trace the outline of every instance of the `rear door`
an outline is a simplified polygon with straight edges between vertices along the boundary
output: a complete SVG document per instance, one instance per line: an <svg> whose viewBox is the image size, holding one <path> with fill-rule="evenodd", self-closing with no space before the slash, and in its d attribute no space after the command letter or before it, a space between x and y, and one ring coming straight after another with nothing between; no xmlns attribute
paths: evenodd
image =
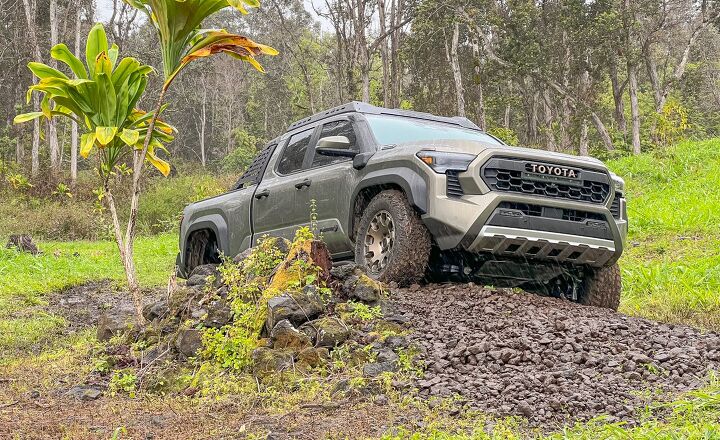
<svg viewBox="0 0 720 440"><path fill-rule="evenodd" d="M290 136L282 149L269 164L254 196L252 211L252 220L254 227L253 244L257 243L257 239L265 235L282 237L292 239L298 226L304 223L308 223L310 218L310 210L297 200L297 194L306 191L311 182L311 172L307 167L311 148L316 140L316 129L313 127Z"/></svg>

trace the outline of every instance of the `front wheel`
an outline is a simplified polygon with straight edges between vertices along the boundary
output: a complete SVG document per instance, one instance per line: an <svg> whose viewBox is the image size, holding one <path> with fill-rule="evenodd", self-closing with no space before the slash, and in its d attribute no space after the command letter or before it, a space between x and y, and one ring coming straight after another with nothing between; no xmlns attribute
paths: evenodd
<svg viewBox="0 0 720 440"><path fill-rule="evenodd" d="M611 309L616 311L619 306L621 289L622 285L619 265L616 262L614 265L593 270L584 277L583 284L578 300L581 304Z"/></svg>
<svg viewBox="0 0 720 440"><path fill-rule="evenodd" d="M431 239L429 232L402 192L395 190L390 190L382 192L372 199L364 211L357 230L355 246L355 259L357 264L364 268L371 277L383 282L396 282L400 285L408 285L419 281L424 277L430 255Z"/></svg>

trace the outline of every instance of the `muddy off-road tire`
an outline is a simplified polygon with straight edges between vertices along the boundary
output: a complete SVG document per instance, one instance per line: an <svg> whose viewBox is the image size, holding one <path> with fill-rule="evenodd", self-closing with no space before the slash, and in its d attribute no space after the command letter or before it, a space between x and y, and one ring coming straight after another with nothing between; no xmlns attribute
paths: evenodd
<svg viewBox="0 0 720 440"><path fill-rule="evenodd" d="M370 276L383 282L396 282L400 285L407 285L420 281L425 275L431 248L431 238L429 232L402 192L395 190L388 190L380 193L372 199L364 211L358 226L355 245L355 262L366 270Z"/></svg>
<svg viewBox="0 0 720 440"><path fill-rule="evenodd" d="M597 269L586 275L583 284L583 289L577 301L581 304L611 309L616 311L619 307L621 288L621 275L619 266L616 262L614 265Z"/></svg>

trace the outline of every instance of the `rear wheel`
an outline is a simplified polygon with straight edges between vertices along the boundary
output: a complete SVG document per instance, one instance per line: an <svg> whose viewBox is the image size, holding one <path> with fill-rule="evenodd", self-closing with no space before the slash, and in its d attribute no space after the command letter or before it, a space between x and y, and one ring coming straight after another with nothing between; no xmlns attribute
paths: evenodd
<svg viewBox="0 0 720 440"><path fill-rule="evenodd" d="M207 230L201 230L193 233L188 240L187 249L186 271L189 276L194 268L200 265L211 263L215 264L220 263L219 252L214 234Z"/></svg>
<svg viewBox="0 0 720 440"><path fill-rule="evenodd" d="M395 190L390 190L382 192L372 199L364 211L359 223L356 237L355 250L355 262L364 268L370 276L384 282L396 282L401 285L407 285L421 280L425 274L430 253L431 239L429 232L402 192Z"/></svg>

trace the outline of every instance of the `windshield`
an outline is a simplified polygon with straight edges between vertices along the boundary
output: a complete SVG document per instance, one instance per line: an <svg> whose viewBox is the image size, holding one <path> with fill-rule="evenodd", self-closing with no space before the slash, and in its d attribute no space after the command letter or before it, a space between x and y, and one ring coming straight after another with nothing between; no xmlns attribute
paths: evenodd
<svg viewBox="0 0 720 440"><path fill-rule="evenodd" d="M443 140L473 140L498 145L503 145L499 141L487 134L477 130L468 129L446 123L405 117L366 114L365 116L375 137L380 145L391 145L409 142Z"/></svg>

